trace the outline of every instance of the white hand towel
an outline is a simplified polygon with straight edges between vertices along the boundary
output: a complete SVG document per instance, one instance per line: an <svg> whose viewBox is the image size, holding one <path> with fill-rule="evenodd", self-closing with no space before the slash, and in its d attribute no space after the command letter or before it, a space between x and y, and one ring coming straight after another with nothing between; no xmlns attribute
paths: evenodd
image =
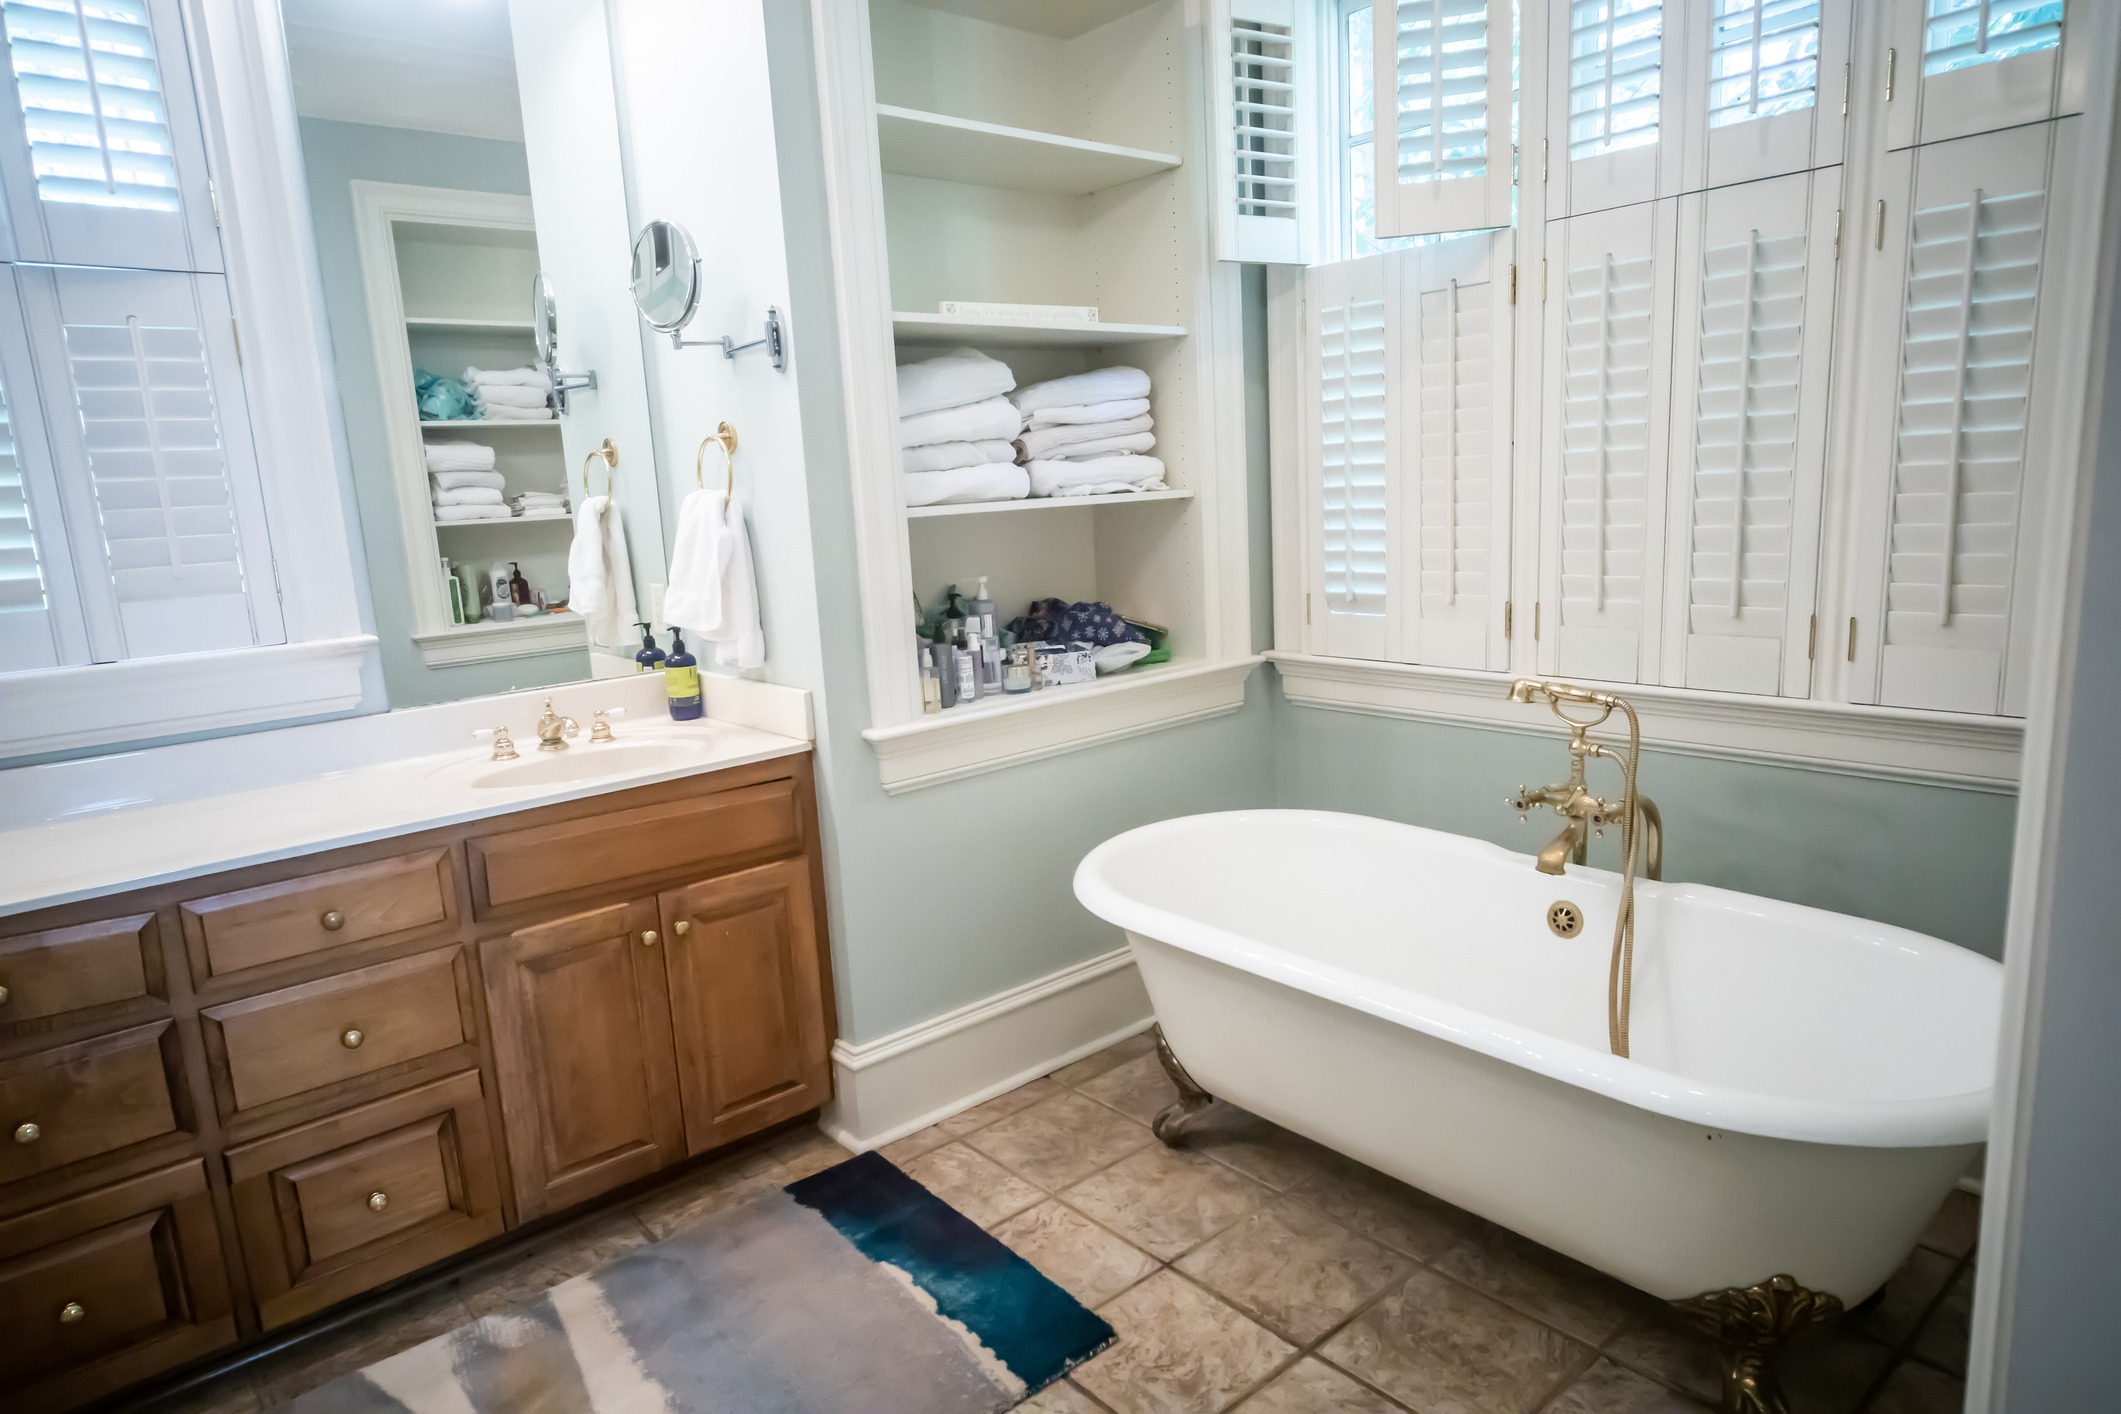
<svg viewBox="0 0 2121 1414"><path fill-rule="evenodd" d="M747 669L762 666L765 650L754 564L741 503L732 493L719 511L723 524L722 539L728 548L721 577L721 620L715 627L700 630L705 640L715 645L714 663L719 666Z"/></svg>
<svg viewBox="0 0 2121 1414"><path fill-rule="evenodd" d="M437 505L433 507L433 517L438 522L510 519L513 514L507 506L498 504L475 504L471 505Z"/></svg>
<svg viewBox="0 0 2121 1414"><path fill-rule="evenodd" d="M469 487L489 487L497 490L506 487L505 477L497 471L480 470L476 471L434 471L430 473L430 482L435 489L448 490Z"/></svg>
<svg viewBox="0 0 2121 1414"><path fill-rule="evenodd" d="M475 486L444 489L435 489L432 493L433 504L437 506L466 505L503 505L503 498L501 489L485 486Z"/></svg>
<svg viewBox="0 0 2121 1414"><path fill-rule="evenodd" d="M430 472L491 472L495 465L495 454L493 446L476 443L450 442L430 442L425 445L425 460Z"/></svg>
<svg viewBox="0 0 2121 1414"><path fill-rule="evenodd" d="M684 498L679 509L663 609L663 620L697 635L720 623L723 564L729 548L724 541L720 491L695 490Z"/></svg>
<svg viewBox="0 0 2121 1414"><path fill-rule="evenodd" d="M1150 391L1150 378L1143 370L1125 366L1116 366L1087 373L1050 380L1019 389L1012 399L1023 413L1030 414L1048 408L1094 404L1102 402L1146 398Z"/></svg>
<svg viewBox="0 0 2121 1414"><path fill-rule="evenodd" d="M482 404L482 416L485 420L500 421L538 421L553 420L554 414L550 407L517 408L500 405Z"/></svg>
<svg viewBox="0 0 2121 1414"><path fill-rule="evenodd" d="M487 386L510 385L543 389L550 387L550 380L545 372L534 367L527 366L506 370L484 370L474 367L466 367L462 380L466 385L475 389Z"/></svg>
<svg viewBox="0 0 2121 1414"><path fill-rule="evenodd" d="M1030 479L1024 468L1007 462L932 472L908 472L904 474L905 504L910 507L938 504L981 502L1023 499L1030 493Z"/></svg>
<svg viewBox="0 0 2121 1414"><path fill-rule="evenodd" d="M900 416L905 417L979 402L1014 389L1016 380L1008 366L970 347L962 347L935 358L897 366Z"/></svg>
<svg viewBox="0 0 2121 1414"><path fill-rule="evenodd" d="M1034 429L1053 425L1109 422L1129 419L1150 412L1150 404L1146 397L1082 405L1042 408L1027 415L1027 426Z"/></svg>
<svg viewBox="0 0 2121 1414"><path fill-rule="evenodd" d="M900 418L900 446L907 447L952 442L1012 439L1021 429L1021 415L1006 397L996 396L981 402Z"/></svg>
<svg viewBox="0 0 2121 1414"><path fill-rule="evenodd" d="M1015 454L1013 442L997 439L974 442L946 442L906 448L903 452L903 470L909 472L933 472L1014 460Z"/></svg>
<svg viewBox="0 0 2121 1414"><path fill-rule="evenodd" d="M1080 461L1120 455L1146 453L1154 448L1156 439L1153 433L1143 432L1136 434L1103 438L1088 442L1071 444L1049 452L1046 459L1055 460Z"/></svg>
<svg viewBox="0 0 2121 1414"><path fill-rule="evenodd" d="M1032 461L1027 467L1034 497L1079 496L1157 490L1165 489L1162 462L1155 457L1127 455L1079 462L1047 460Z"/></svg>
<svg viewBox="0 0 2121 1414"><path fill-rule="evenodd" d="M1086 443L1150 431L1153 426L1153 418L1144 414L1121 422L1094 424L1068 424L1026 431L1016 440L1025 461L1041 459L1072 444Z"/></svg>
<svg viewBox="0 0 2121 1414"><path fill-rule="evenodd" d="M586 497L576 513L574 534L568 557L569 607L584 616L591 644L618 647L630 642L630 630L637 617L629 560L619 509L607 495Z"/></svg>
<svg viewBox="0 0 2121 1414"><path fill-rule="evenodd" d="M549 393L543 389L507 384L482 385L475 390L478 402L484 407L542 408L547 405Z"/></svg>

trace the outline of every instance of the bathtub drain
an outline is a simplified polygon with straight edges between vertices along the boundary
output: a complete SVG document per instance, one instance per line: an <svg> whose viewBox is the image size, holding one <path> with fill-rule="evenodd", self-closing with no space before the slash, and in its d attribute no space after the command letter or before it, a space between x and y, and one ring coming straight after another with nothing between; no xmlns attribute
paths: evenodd
<svg viewBox="0 0 2121 1414"><path fill-rule="evenodd" d="M1554 903L1547 912L1547 924L1552 932L1563 938L1575 937L1582 929L1584 920L1580 908L1571 902L1565 900Z"/></svg>

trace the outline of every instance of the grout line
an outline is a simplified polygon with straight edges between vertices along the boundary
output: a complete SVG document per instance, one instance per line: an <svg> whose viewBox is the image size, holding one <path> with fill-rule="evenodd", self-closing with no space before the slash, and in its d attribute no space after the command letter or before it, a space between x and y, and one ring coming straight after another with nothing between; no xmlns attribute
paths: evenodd
<svg viewBox="0 0 2121 1414"><path fill-rule="evenodd" d="M1916 1361L1947 1375L1952 1374L1913 1354L1915 1345L1960 1278L1974 1264L1977 1248L1970 1247L1954 1264L1950 1272L1913 1322L1902 1339L1890 1347L1892 1354L1879 1373L1850 1408L1851 1414L1863 1414L1874 1407L1891 1378L1904 1363ZM1963 1384L1965 1376L1961 1374L1953 1377Z"/></svg>

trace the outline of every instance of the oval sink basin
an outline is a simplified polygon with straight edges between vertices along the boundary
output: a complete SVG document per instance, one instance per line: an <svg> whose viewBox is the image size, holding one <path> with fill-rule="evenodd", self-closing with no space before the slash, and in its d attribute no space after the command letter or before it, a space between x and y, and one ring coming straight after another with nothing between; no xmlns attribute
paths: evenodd
<svg viewBox="0 0 2121 1414"><path fill-rule="evenodd" d="M709 743L702 741L617 742L570 749L560 753L524 753L523 759L497 766L471 779L473 788L520 788L544 786L636 773L647 773L680 768L700 760L708 751Z"/></svg>

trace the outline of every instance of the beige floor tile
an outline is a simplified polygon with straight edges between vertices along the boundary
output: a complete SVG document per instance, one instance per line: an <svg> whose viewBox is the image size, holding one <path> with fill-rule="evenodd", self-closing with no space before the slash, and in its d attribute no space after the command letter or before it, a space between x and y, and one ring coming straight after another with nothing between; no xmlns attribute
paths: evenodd
<svg viewBox="0 0 2121 1414"><path fill-rule="evenodd" d="M1645 1310L1605 1347L1605 1355L1647 1376L1709 1402L1720 1399L1722 1375L1715 1347L1707 1337L1683 1323L1676 1313L1654 1309L1645 1297Z"/></svg>
<svg viewBox="0 0 2121 1414"><path fill-rule="evenodd" d="M1217 1163L1194 1154L1153 1144L1065 1190L1064 1196L1071 1205L1162 1261L1171 1261L1215 1235L1273 1196L1271 1190Z"/></svg>
<svg viewBox="0 0 2121 1414"><path fill-rule="evenodd" d="M815 1127L804 1127L774 1139L767 1151L784 1169L784 1182L792 1182L829 1168L854 1157L852 1152Z"/></svg>
<svg viewBox="0 0 2121 1414"><path fill-rule="evenodd" d="M1237 1414L1400 1414L1403 1408L1336 1369L1314 1358L1307 1358L1294 1365L1258 1393L1237 1406Z"/></svg>
<svg viewBox="0 0 2121 1414"><path fill-rule="evenodd" d="M264 1407L248 1368L232 1371L183 1394L152 1401L153 1414L258 1414Z"/></svg>
<svg viewBox="0 0 2121 1414"><path fill-rule="evenodd" d="M1956 1259L1925 1247L1917 1247L1885 1286L1879 1305L1854 1321L1859 1330L1886 1344L1897 1345L1912 1333L1959 1265Z"/></svg>
<svg viewBox="0 0 2121 1414"><path fill-rule="evenodd" d="M1053 1384L1017 1407L1017 1414L1105 1414L1105 1406L1093 1399L1066 1379Z"/></svg>
<svg viewBox="0 0 2121 1414"><path fill-rule="evenodd" d="M1566 1377L1590 1362L1593 1350L1434 1272L1419 1269L1401 1287L1365 1311L1321 1348L1319 1354L1423 1414L1488 1414L1497 1409L1531 1409Z"/></svg>
<svg viewBox="0 0 2121 1414"><path fill-rule="evenodd" d="M1297 1353L1294 1348L1170 1270L1161 1271L1105 1305L1100 1312L1116 1329L1119 1343L1073 1372L1074 1381L1120 1414L1216 1414L1256 1386Z"/></svg>
<svg viewBox="0 0 2121 1414"><path fill-rule="evenodd" d="M1980 1200L1971 1194L1955 1189L1949 1194L1920 1238L1921 1244L1954 1257L1962 1256L1974 1247L1978 1234L1981 1208Z"/></svg>
<svg viewBox="0 0 2121 1414"><path fill-rule="evenodd" d="M394 1306L356 1324L352 1329L323 1336L252 1366L252 1380L262 1405L269 1407L289 1402L311 1389L469 1323L474 1318L452 1291L432 1291L401 1306Z"/></svg>
<svg viewBox="0 0 2121 1414"><path fill-rule="evenodd" d="M1792 1341L1780 1361L1779 1371L1791 1408L1806 1414L1852 1414L1892 1359L1892 1351L1842 1324L1807 1333Z"/></svg>
<svg viewBox="0 0 2121 1414"><path fill-rule="evenodd" d="M1462 1240L1434 1258L1431 1265L1518 1310L1595 1347L1612 1337L1635 1311L1640 1297L1626 1286L1586 1266L1496 1225L1480 1222Z"/></svg>
<svg viewBox="0 0 2121 1414"><path fill-rule="evenodd" d="M1905 1361L1896 1368L1869 1407L1866 1414L1960 1414L1965 1402L1964 1382L1958 1377L1946 1374L1916 1361Z"/></svg>
<svg viewBox="0 0 2121 1414"><path fill-rule="evenodd" d="M1020 1112L1041 1101L1065 1092L1063 1087L1048 1077L1042 1077L939 1122L936 1128L952 1138L960 1138L998 1120Z"/></svg>
<svg viewBox="0 0 2121 1414"><path fill-rule="evenodd" d="M965 1142L1049 1191L1057 1192L1155 1141L1147 1127L1134 1122L1104 1106L1071 1092L1051 1098L975 1132Z"/></svg>
<svg viewBox="0 0 2121 1414"><path fill-rule="evenodd" d="M764 1150L751 1150L686 1174L680 1180L633 1203L632 1211L656 1241L737 1203L783 1186L790 1181L783 1166Z"/></svg>
<svg viewBox="0 0 2121 1414"><path fill-rule="evenodd" d="M1912 1348L1912 1353L1955 1374L1964 1375L1967 1366L1975 1271L1974 1263L1967 1263L1953 1281L1944 1296L1921 1329Z"/></svg>
<svg viewBox="0 0 2121 1414"><path fill-rule="evenodd" d="M480 1318L528 1302L572 1277L582 1275L650 1242L650 1234L631 1212L623 1208L600 1213L538 1237L530 1247L511 1253L504 1263L484 1263L465 1272L457 1284L457 1291L472 1318Z"/></svg>
<svg viewBox="0 0 2121 1414"><path fill-rule="evenodd" d="M1564 1392L1546 1407L1546 1414L1702 1414L1707 1407L1610 1361L1602 1359L1566 1387Z"/></svg>
<svg viewBox="0 0 2121 1414"><path fill-rule="evenodd" d="M1145 1124L1150 1123L1157 1114L1177 1100L1177 1091L1154 1052L1134 1059L1076 1086L1077 1091Z"/></svg>
<svg viewBox="0 0 2121 1414"><path fill-rule="evenodd" d="M1411 1273L1411 1262L1299 1204L1285 1198L1250 1214L1176 1263L1177 1268L1210 1291L1232 1302L1279 1334L1303 1346L1320 1338L1363 1302Z"/></svg>
<svg viewBox="0 0 2121 1414"><path fill-rule="evenodd" d="M992 1234L1083 1304L1094 1309L1154 1271L1159 1262L1057 1200L1050 1199L992 1226Z"/></svg>
<svg viewBox="0 0 2121 1414"><path fill-rule="evenodd" d="M885 1158L902 1168L913 1159L953 1142L953 1136L937 1123L879 1147L878 1152Z"/></svg>
<svg viewBox="0 0 2121 1414"><path fill-rule="evenodd" d="M1228 1165L1279 1191L1288 1191L1345 1160L1313 1142L1227 1102L1218 1101L1188 1121L1184 1146Z"/></svg>
<svg viewBox="0 0 2121 1414"><path fill-rule="evenodd" d="M1155 1050L1155 1031L1151 1028L1119 1042L1108 1048L1053 1072L1050 1078L1065 1086L1075 1086L1109 1071L1126 1062L1143 1055L1153 1055Z"/></svg>
<svg viewBox="0 0 2121 1414"><path fill-rule="evenodd" d="M1045 1199L1045 1193L962 1143L952 1143L905 1164L903 1172L984 1229Z"/></svg>
<svg viewBox="0 0 2121 1414"><path fill-rule="evenodd" d="M1360 1234L1406 1254L1426 1261L1442 1255L1487 1225L1473 1215L1336 1154L1318 1174L1298 1184L1292 1192L1301 1201Z"/></svg>

